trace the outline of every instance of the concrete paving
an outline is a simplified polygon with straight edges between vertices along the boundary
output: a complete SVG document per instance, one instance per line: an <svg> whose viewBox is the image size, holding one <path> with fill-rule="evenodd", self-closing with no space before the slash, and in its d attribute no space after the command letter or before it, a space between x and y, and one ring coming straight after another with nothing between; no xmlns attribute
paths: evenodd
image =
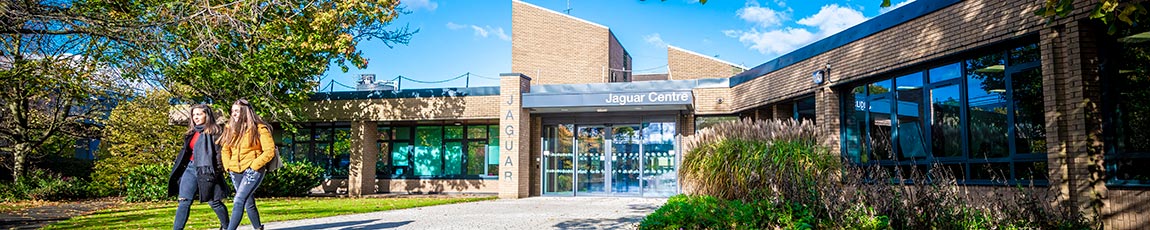
<svg viewBox="0 0 1150 230"><path fill-rule="evenodd" d="M315 229L549 229L634 229L641 220L666 202L666 198L596 197L532 197L521 199L505 199L398 210L301 220L265 223L266 229L288 229L292 230Z"/></svg>

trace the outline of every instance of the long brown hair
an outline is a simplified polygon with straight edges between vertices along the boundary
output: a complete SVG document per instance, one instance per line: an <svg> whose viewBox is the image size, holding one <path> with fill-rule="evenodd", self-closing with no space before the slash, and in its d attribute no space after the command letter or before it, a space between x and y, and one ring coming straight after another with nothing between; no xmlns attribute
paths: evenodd
<svg viewBox="0 0 1150 230"><path fill-rule="evenodd" d="M204 127L201 133L205 134L214 135L219 134L221 129L217 122L217 117L213 111L208 105L204 104L198 104L191 106L189 112L189 119L187 135L193 135L195 132L194 113L194 111L198 109L202 111L205 115Z"/></svg>
<svg viewBox="0 0 1150 230"><path fill-rule="evenodd" d="M238 119L229 118L227 126L223 129L223 133L218 142L220 145L229 146L234 146L238 145L242 135L248 136L251 145L259 141L257 137L258 133L258 125L264 125L270 130L271 129L254 111L248 101L244 99L238 99L233 105L233 107L238 106L239 108L239 114Z"/></svg>

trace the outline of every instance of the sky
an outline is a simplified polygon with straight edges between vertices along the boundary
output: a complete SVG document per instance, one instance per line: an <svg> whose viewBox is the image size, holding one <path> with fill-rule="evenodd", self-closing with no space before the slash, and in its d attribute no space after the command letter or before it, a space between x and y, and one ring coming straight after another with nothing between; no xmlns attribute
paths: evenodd
<svg viewBox="0 0 1150 230"><path fill-rule="evenodd" d="M881 0L805 0L797 1L775 0L711 0L704 4L691 0L523 0L528 3L609 27L632 57L634 73L666 73L668 44L749 68L753 67L915 0L891 0L893 7L879 8ZM499 73L511 72L511 0L406 0L401 3L409 13L400 16L392 22L391 28L406 26L418 30L407 44L400 44L389 47L376 40L361 42L358 47L370 62L365 69L350 68L346 73L334 64L321 78L321 91L352 91L361 74L375 74L378 80L390 80L400 76L429 83L402 80L401 89L497 86ZM470 77L449 80L470 73Z"/></svg>

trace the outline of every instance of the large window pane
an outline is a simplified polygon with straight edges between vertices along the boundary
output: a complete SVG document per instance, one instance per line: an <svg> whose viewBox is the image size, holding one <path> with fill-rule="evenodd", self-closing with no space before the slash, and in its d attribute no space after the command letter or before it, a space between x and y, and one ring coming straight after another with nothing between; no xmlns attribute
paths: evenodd
<svg viewBox="0 0 1150 230"><path fill-rule="evenodd" d="M1010 49L1009 51L1010 65L1016 65L1026 63L1035 62L1040 60L1040 53L1037 44L1030 44Z"/></svg>
<svg viewBox="0 0 1150 230"><path fill-rule="evenodd" d="M376 178L388 177L392 173L389 167L389 165L391 154L391 143L387 142L378 142L378 149L376 165Z"/></svg>
<svg viewBox="0 0 1150 230"><path fill-rule="evenodd" d="M1041 70L1038 68L1034 68L1011 75L1015 116L1014 120L1016 153L1045 153L1046 143L1043 95L1042 80Z"/></svg>
<svg viewBox="0 0 1150 230"><path fill-rule="evenodd" d="M470 139L487 139L487 127L486 125L482 125L476 126L472 125L474 126L468 126L467 129L467 138Z"/></svg>
<svg viewBox="0 0 1150 230"><path fill-rule="evenodd" d="M870 158L866 152L866 143L867 137L866 133L868 121L866 120L866 116L868 105L866 98L866 87L860 86L853 89L851 94L847 95L843 100L849 104L842 107L846 110L844 125L844 141L846 158L857 163L864 163L868 162Z"/></svg>
<svg viewBox="0 0 1150 230"><path fill-rule="evenodd" d="M488 127L488 136L487 159L488 169L489 175L498 175L499 170L500 156L500 139L499 130L498 126L493 125Z"/></svg>
<svg viewBox="0 0 1150 230"><path fill-rule="evenodd" d="M932 152L935 157L957 157L962 156L962 142L960 120L960 112L961 106L959 85L950 85L937 88L931 90L931 103L932 107L931 128Z"/></svg>
<svg viewBox="0 0 1150 230"><path fill-rule="evenodd" d="M892 81L888 79L889 80L884 80L880 81L870 84L868 88L869 92L867 92L871 95L878 95L886 93L892 92Z"/></svg>
<svg viewBox="0 0 1150 230"><path fill-rule="evenodd" d="M406 142L393 142L391 150L391 162L393 171L393 175L405 175L411 172L410 165L411 144Z"/></svg>
<svg viewBox="0 0 1150 230"><path fill-rule="evenodd" d="M331 145L332 167L332 175L336 177L345 177L349 175L351 136L351 132L349 127L341 127L333 130L333 137L334 139Z"/></svg>
<svg viewBox="0 0 1150 230"><path fill-rule="evenodd" d="M444 159L445 164L444 167L444 175L462 175L463 157L464 157L463 152L462 143L457 141L449 141L444 144L445 148Z"/></svg>
<svg viewBox="0 0 1150 230"><path fill-rule="evenodd" d="M412 139L411 134L411 127L394 127L393 136L394 140L408 140Z"/></svg>
<svg viewBox="0 0 1150 230"><path fill-rule="evenodd" d="M961 63L955 63L939 67L929 70L929 77L931 83L935 83L947 80L958 78L962 76L961 67Z"/></svg>
<svg viewBox="0 0 1150 230"><path fill-rule="evenodd" d="M882 98L871 99L868 104L870 105L869 137L871 142L870 145L872 149L872 158L879 160L889 160L893 159L892 150L892 132L891 99L887 97L880 97Z"/></svg>
<svg viewBox="0 0 1150 230"><path fill-rule="evenodd" d="M486 169L486 165L487 159L486 160L487 142L485 141L472 141L468 143L466 165L466 174L471 175L487 175Z"/></svg>
<svg viewBox="0 0 1150 230"><path fill-rule="evenodd" d="M797 116L796 119L800 121L804 121L815 122L816 117L815 104L815 99L814 96L800 99L795 103L795 112Z"/></svg>
<svg viewBox="0 0 1150 230"><path fill-rule="evenodd" d="M415 176L434 176L443 174L443 153L442 146L443 130L441 126L421 126L416 128L416 147L413 155L414 163L413 172Z"/></svg>
<svg viewBox="0 0 1150 230"><path fill-rule="evenodd" d="M1109 183L1119 185L1150 185L1150 133L1150 83L1150 42L1136 37L1150 32L1150 24L1143 23L1117 32L1106 48L1115 52L1108 52L1107 59L1102 61L1103 73L1103 90L1107 129L1105 134L1107 147L1107 172L1110 177ZM1141 6L1149 6L1144 2Z"/></svg>
<svg viewBox="0 0 1150 230"><path fill-rule="evenodd" d="M923 76L920 72L904 76L896 79L898 131L896 135L898 136L899 146L898 150L900 159L924 159L927 157L924 127L924 119L925 115L923 103Z"/></svg>
<svg viewBox="0 0 1150 230"><path fill-rule="evenodd" d="M1001 54L994 54L968 61L968 79L967 91L968 95L969 137L969 145L972 158L991 158L1004 157L1009 155L1008 145L1007 110L1006 90L1004 68L1004 59Z"/></svg>
<svg viewBox="0 0 1150 230"><path fill-rule="evenodd" d="M446 126L445 129L445 139L462 139L463 137L463 133L464 131L462 126Z"/></svg>

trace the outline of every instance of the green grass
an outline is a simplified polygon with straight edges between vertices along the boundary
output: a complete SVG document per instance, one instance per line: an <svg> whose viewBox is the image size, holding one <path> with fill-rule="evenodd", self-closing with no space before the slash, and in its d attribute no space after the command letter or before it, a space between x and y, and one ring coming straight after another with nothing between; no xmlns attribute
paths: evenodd
<svg viewBox="0 0 1150 230"><path fill-rule="evenodd" d="M457 203L496 199L496 197L469 197L467 198L364 198L360 199L348 198L279 198L257 199L261 219L264 223L362 213ZM142 203L128 204L124 206L62 221L45 227L44 229L168 229L172 227L177 202L170 202ZM214 213L206 203L197 202L191 208L187 229L219 229L219 223ZM240 226L250 226L246 213ZM229 214L232 210L231 203L227 202Z"/></svg>

